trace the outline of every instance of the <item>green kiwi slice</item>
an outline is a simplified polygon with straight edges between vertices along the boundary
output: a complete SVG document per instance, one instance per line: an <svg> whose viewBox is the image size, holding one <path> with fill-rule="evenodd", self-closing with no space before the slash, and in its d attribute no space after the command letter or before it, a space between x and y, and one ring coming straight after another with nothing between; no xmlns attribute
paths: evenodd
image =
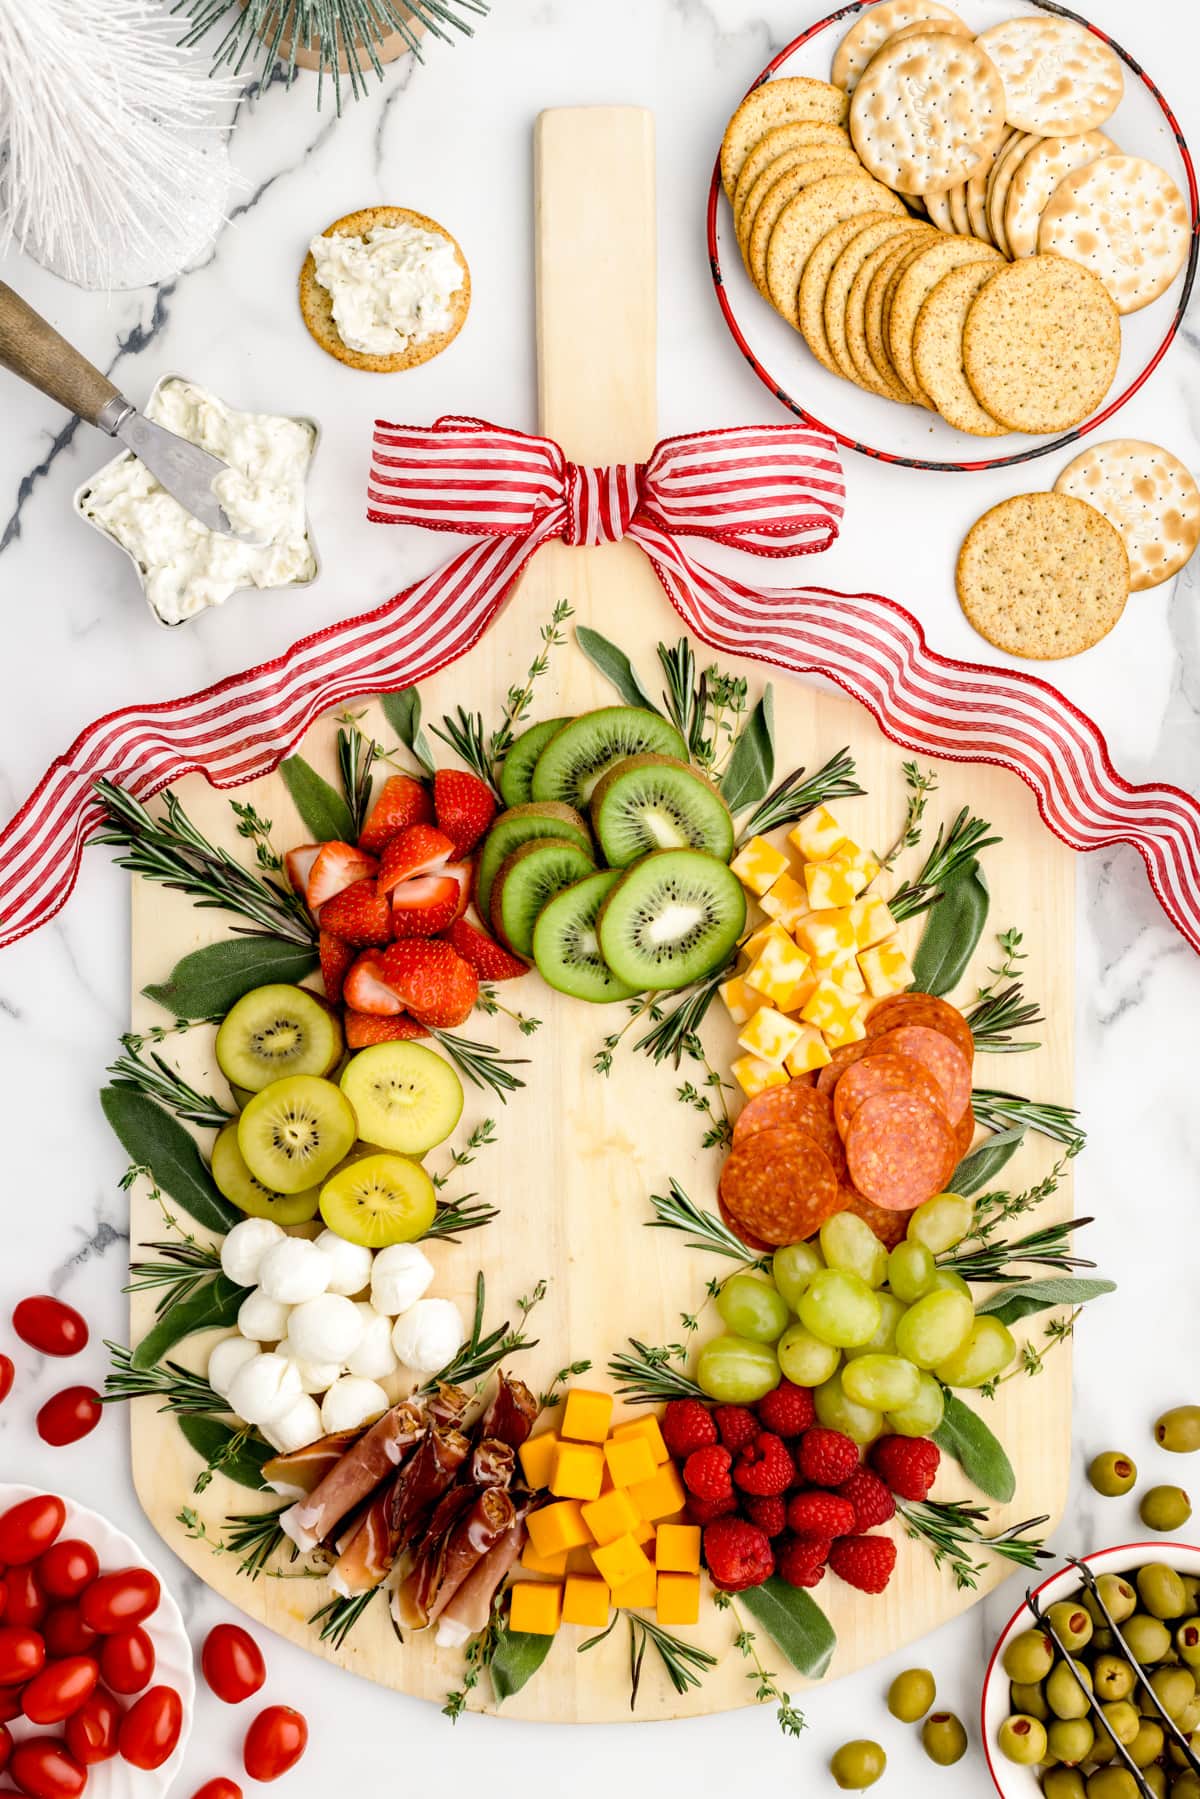
<svg viewBox="0 0 1200 1799"><path fill-rule="evenodd" d="M354 1108L361 1137L373 1145L407 1155L422 1155L449 1137L461 1115L464 1097L462 1083L449 1063L429 1049L415 1042L389 1042L368 1047L352 1057L341 1076L340 1087Z"/></svg>
<svg viewBox="0 0 1200 1799"><path fill-rule="evenodd" d="M531 784L534 801L561 801L583 810L587 805L599 780L616 763L644 753L655 753L687 761L687 747L677 729L658 714L641 708L607 707L584 714L564 726L543 749L535 765Z"/></svg>
<svg viewBox="0 0 1200 1799"><path fill-rule="evenodd" d="M504 761L499 778L500 794L506 806L513 807L529 802L532 797L531 783L534 764L552 737L569 721L565 718L556 718L534 724L515 739Z"/></svg>
<svg viewBox="0 0 1200 1799"><path fill-rule="evenodd" d="M237 1122L237 1144L251 1175L272 1191L293 1196L322 1181L347 1154L357 1139L357 1122L353 1107L337 1085L312 1075L295 1075L276 1081L253 1096Z"/></svg>
<svg viewBox="0 0 1200 1799"><path fill-rule="evenodd" d="M492 889L491 920L496 932L514 953L532 959L533 930L539 914L553 896L596 870L591 855L572 840L551 837L523 843L502 865Z"/></svg>
<svg viewBox="0 0 1200 1799"><path fill-rule="evenodd" d="M534 961L544 980L554 989L582 1000L599 1003L629 998L636 990L615 978L603 960L596 931L596 921L603 902L621 877L620 870L608 869L591 875L555 895L538 915L532 938Z"/></svg>
<svg viewBox="0 0 1200 1799"><path fill-rule="evenodd" d="M591 838L586 821L573 807L554 802L521 804L501 813L492 824L480 852L476 875L476 906L484 921L490 920L493 883L504 861L524 843L536 838L553 837L573 841L590 856Z"/></svg>
<svg viewBox="0 0 1200 1799"><path fill-rule="evenodd" d="M267 1188L251 1174L238 1145L237 1121L230 1121L218 1134L211 1149L210 1168L214 1183L223 1196L249 1216L269 1218L282 1227L309 1222L317 1213L320 1189L318 1184L296 1194L286 1195Z"/></svg>
<svg viewBox="0 0 1200 1799"><path fill-rule="evenodd" d="M597 927L601 953L616 977L638 990L678 989L723 967L730 958L746 921L746 898L740 882L724 862L696 850L672 850L650 854L627 870L602 906Z"/></svg>
<svg viewBox="0 0 1200 1799"><path fill-rule="evenodd" d="M436 1215L436 1193L431 1179L420 1165L399 1155L379 1154L364 1157L337 1171L320 1190L320 1210L327 1226L347 1241L373 1249L415 1240L427 1233Z"/></svg>
<svg viewBox="0 0 1200 1799"><path fill-rule="evenodd" d="M591 823L606 862L613 867L625 867L646 854L660 850L692 848L728 861L734 848L733 819L717 788L683 761L649 752L616 764L598 782L591 799Z"/></svg>
<svg viewBox="0 0 1200 1799"><path fill-rule="evenodd" d="M341 1057L343 1042L341 1028L336 1017L314 994L298 986L279 983L253 989L236 1002L225 1017L217 1033L215 1051L218 1064L230 1084L257 1093L272 1082L291 1075L325 1076Z"/></svg>

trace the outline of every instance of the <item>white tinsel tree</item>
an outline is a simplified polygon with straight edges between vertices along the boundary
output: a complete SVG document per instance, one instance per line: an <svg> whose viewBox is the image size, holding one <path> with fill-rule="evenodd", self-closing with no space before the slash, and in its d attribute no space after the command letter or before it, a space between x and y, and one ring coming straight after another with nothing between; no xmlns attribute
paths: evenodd
<svg viewBox="0 0 1200 1799"><path fill-rule="evenodd" d="M14 239L37 261L72 282L89 289L127 288L166 279L203 253L223 224L232 179L221 116L236 87L209 79L203 66L178 47L178 29L157 0L0 0L0 247Z"/></svg>

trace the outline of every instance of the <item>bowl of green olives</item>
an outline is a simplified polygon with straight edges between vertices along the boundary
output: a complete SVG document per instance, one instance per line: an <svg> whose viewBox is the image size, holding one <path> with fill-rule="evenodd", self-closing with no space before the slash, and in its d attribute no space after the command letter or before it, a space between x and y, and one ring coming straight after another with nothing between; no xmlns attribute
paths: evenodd
<svg viewBox="0 0 1200 1799"><path fill-rule="evenodd" d="M1032 1595L1067 1653L1065 1658L1024 1602L999 1637L986 1673L982 1695L981 1735L993 1783L1003 1799L1139 1799L1147 1787L1155 1799L1200 1799L1200 1779L1161 1722L1164 1711L1200 1755L1200 1547L1159 1541L1118 1546L1083 1557L1095 1580L1099 1597L1153 1688L1152 1700L1104 1619L1102 1608L1072 1565L1045 1580ZM1129 1771L1118 1745L1139 1769L1144 1789ZM1100 1707L1104 1723L1097 1718L1091 1700Z"/></svg>

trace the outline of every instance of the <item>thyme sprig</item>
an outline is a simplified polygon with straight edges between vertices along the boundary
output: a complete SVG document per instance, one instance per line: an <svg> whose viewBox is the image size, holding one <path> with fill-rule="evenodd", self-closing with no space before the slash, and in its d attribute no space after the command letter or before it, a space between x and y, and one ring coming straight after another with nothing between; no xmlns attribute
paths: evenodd
<svg viewBox="0 0 1200 1799"><path fill-rule="evenodd" d="M887 902L892 915L899 922L918 916L938 903L946 885L965 865L979 856L983 850L1002 841L997 834L988 835L992 828L987 822L970 815L968 808L964 806L949 827L940 826L934 841L915 880L902 885Z"/></svg>
<svg viewBox="0 0 1200 1799"><path fill-rule="evenodd" d="M115 1403L140 1397L155 1397L161 1399L160 1411L179 1416L225 1417L229 1415L229 1405L205 1379L175 1362L167 1360L151 1368L141 1369L133 1366L131 1350L124 1346L105 1339L105 1346L110 1352L111 1363L100 1398L102 1403Z"/></svg>
<svg viewBox="0 0 1200 1799"><path fill-rule="evenodd" d="M756 1633L747 1627L731 1595L723 1592L714 1592L714 1604L716 1609L730 1612L735 1625L734 1648L754 1665L745 1677L755 1684L755 1697L758 1704L775 1704L777 1722L784 1735L798 1737L806 1727L805 1715L792 1704L791 1697L779 1687L775 1674L765 1668L758 1651Z"/></svg>
<svg viewBox="0 0 1200 1799"><path fill-rule="evenodd" d="M706 1210L691 1199L676 1179L671 1176L667 1195L652 1194L649 1202L655 1216L646 1222L646 1228L661 1228L685 1233L688 1247L709 1251L757 1268L767 1267L770 1258L757 1256L717 1214Z"/></svg>
<svg viewBox="0 0 1200 1799"><path fill-rule="evenodd" d="M444 715L441 726L430 724L430 730L453 750L500 799L498 777L499 769L515 738L516 728L527 716L536 684L548 670L552 651L567 641L562 627L574 611L566 600L556 603L549 622L540 629L541 647L528 668L524 683L509 688L500 724L490 735L486 732L481 714L457 707L453 715Z"/></svg>
<svg viewBox="0 0 1200 1799"><path fill-rule="evenodd" d="M417 1396L435 1392L440 1384L446 1384L465 1388L480 1383L510 1354L535 1347L537 1340L528 1336L524 1328L530 1315L545 1296L548 1283L544 1280L539 1281L529 1294L518 1299L517 1307L521 1314L521 1326L515 1331L508 1320L488 1333L483 1329L486 1294L485 1279L482 1270L477 1275L474 1312L471 1333L467 1341L450 1361L420 1389Z"/></svg>
<svg viewBox="0 0 1200 1799"><path fill-rule="evenodd" d="M590 1359L583 1359L571 1363L558 1370L547 1389L539 1395L538 1404L543 1410L558 1404L562 1396L562 1389L570 1380L589 1371L593 1365Z"/></svg>
<svg viewBox="0 0 1200 1799"><path fill-rule="evenodd" d="M976 1199L972 1230L964 1241L986 1243L1003 1224L1031 1212L1055 1192L1064 1176L1073 1152L1068 1151L1056 1163L1046 1176L1029 1188L1015 1194L1006 1190L994 1190L983 1193Z"/></svg>
<svg viewBox="0 0 1200 1799"><path fill-rule="evenodd" d="M449 1168L442 1172L434 1173L431 1178L435 1189L440 1190L445 1186L455 1173L473 1163L480 1149L493 1145L497 1141L495 1120L486 1117L473 1128L465 1144L451 1152Z"/></svg>
<svg viewBox="0 0 1200 1799"><path fill-rule="evenodd" d="M634 1338L629 1338L632 1353L620 1351L609 1360L607 1372L618 1383L618 1395L634 1404L651 1404L674 1398L706 1398L703 1389L670 1364L687 1360L688 1348L683 1342L662 1346L649 1346Z"/></svg>
<svg viewBox="0 0 1200 1799"><path fill-rule="evenodd" d="M484 983L480 987L475 1009L487 1016L504 1015L514 1022L522 1035L531 1036L541 1028L542 1019L512 1009L498 999L494 987Z"/></svg>
<svg viewBox="0 0 1200 1799"><path fill-rule="evenodd" d="M705 1074L699 1086L691 1081L685 1081L676 1089L676 1096L679 1101L697 1112L708 1121L701 1139L701 1148L705 1149L731 1146L732 1140L732 1126L725 1097L730 1085L703 1055Z"/></svg>
<svg viewBox="0 0 1200 1799"><path fill-rule="evenodd" d="M793 824L819 806L840 799L861 796L865 791L855 780L855 763L847 747L833 755L813 776L806 777L805 769L798 769L783 778L759 803L742 825L738 840L740 845L755 835L761 835Z"/></svg>
<svg viewBox="0 0 1200 1799"><path fill-rule="evenodd" d="M904 821L896 838L889 849L879 858L881 870L890 870L903 850L917 847L922 837L924 816L930 796L938 790L937 772L931 768L922 772L915 761L902 763L902 771L908 791L908 797Z"/></svg>
<svg viewBox="0 0 1200 1799"><path fill-rule="evenodd" d="M271 835L273 827L272 821L261 816L252 804L230 799L230 806L238 822L236 827L238 836L254 845L256 865L265 873L273 875L282 875L284 871L284 860L273 844Z"/></svg>
<svg viewBox="0 0 1200 1799"><path fill-rule="evenodd" d="M507 1058L497 1046L479 1042L446 1030L434 1029L429 1033L473 1085L491 1090L503 1103L507 1103L507 1095L524 1087L524 1081L511 1071L516 1067L528 1065L528 1058Z"/></svg>
<svg viewBox="0 0 1200 1799"><path fill-rule="evenodd" d="M204 1093L189 1084L157 1051L150 1050L148 1062L131 1045L135 1040L131 1033L121 1037L124 1052L107 1070L115 1087L140 1093L164 1106L181 1120L206 1128L220 1128L237 1115L213 1095Z"/></svg>
<svg viewBox="0 0 1200 1799"><path fill-rule="evenodd" d="M1044 1015L1037 1003L1027 1000L1020 980L999 991L981 990L979 997L965 1014L977 1050L995 1053L1020 1053L1040 1048L1040 1043L1027 1040L1014 1040L1012 1032L1044 1022Z"/></svg>
<svg viewBox="0 0 1200 1799"><path fill-rule="evenodd" d="M1084 1309L1081 1304L1065 1315L1057 1315L1046 1322L1043 1332L1043 1343L1040 1347L1029 1339L1023 1343L1016 1364L1005 1373L995 1377L979 1389L982 1398L993 1399L1000 1386L1011 1380L1022 1376L1033 1378L1042 1373L1046 1356L1055 1348L1070 1340L1074 1334L1076 1324Z"/></svg>
<svg viewBox="0 0 1200 1799"><path fill-rule="evenodd" d="M372 1588L364 1592L349 1596L335 1596L310 1616L308 1622L313 1625L320 1625L319 1640L330 1642L336 1648L341 1648L371 1603L383 1589Z"/></svg>
<svg viewBox="0 0 1200 1799"><path fill-rule="evenodd" d="M1035 1277L1020 1270L1020 1265L1053 1269L1064 1273L1097 1266L1094 1261L1070 1254L1072 1233L1094 1221L1089 1216L1055 1223L1014 1240L995 1240L973 1250L958 1249L938 1258L938 1266L950 1270L969 1282L1027 1281Z"/></svg>
<svg viewBox="0 0 1200 1799"><path fill-rule="evenodd" d="M178 1242L163 1240L150 1242L144 1246L162 1259L133 1262L130 1269L132 1280L122 1289L127 1293L157 1290L160 1295L155 1304L155 1315L159 1317L189 1297L196 1288L203 1285L220 1267L220 1250L191 1238Z"/></svg>
<svg viewBox="0 0 1200 1799"><path fill-rule="evenodd" d="M989 1514L984 1507L965 1502L928 1501L920 1502L900 1501L896 1509L909 1538L924 1542L931 1552L936 1567L948 1566L959 1589L974 1589L987 1564L973 1558L973 1552L983 1550L1030 1570L1051 1556L1042 1539L1028 1535L1048 1522L1048 1515L1031 1518L992 1536L983 1533Z"/></svg>
<svg viewBox="0 0 1200 1799"><path fill-rule="evenodd" d="M1079 1115L1076 1109L1047 1102L1033 1101L1005 1091L988 1089L976 1089L971 1097L977 1121L985 1129L997 1132L1019 1124L1066 1146L1071 1157L1078 1154L1085 1145L1086 1135L1077 1122Z"/></svg>
<svg viewBox="0 0 1200 1799"><path fill-rule="evenodd" d="M466 1709L470 1693L477 1688L482 1674L490 1668L500 1644L503 1633L502 1615L503 1587L495 1595L487 1623L482 1630L469 1640L464 1653L465 1671L461 1688L447 1693L441 1712L455 1724Z"/></svg>
<svg viewBox="0 0 1200 1799"><path fill-rule="evenodd" d="M176 1515L191 1540L204 1542L215 1554L242 1556L237 1572L255 1580L268 1570L268 1565L278 1550L289 1541L279 1522L286 1506L258 1514L228 1515L224 1521L224 1536L214 1538L194 1509L186 1506ZM300 1551L292 1543L290 1560L294 1563ZM306 1577L317 1577L317 1570L305 1570ZM288 1578L282 1571L273 1577Z"/></svg>

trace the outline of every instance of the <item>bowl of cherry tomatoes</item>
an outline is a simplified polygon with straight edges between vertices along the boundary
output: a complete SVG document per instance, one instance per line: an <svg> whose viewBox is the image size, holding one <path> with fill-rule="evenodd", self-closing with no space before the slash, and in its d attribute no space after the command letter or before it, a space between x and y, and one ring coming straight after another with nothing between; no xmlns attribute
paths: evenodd
<svg viewBox="0 0 1200 1799"><path fill-rule="evenodd" d="M136 1544L97 1513L71 1500L30 1487L0 1483L0 1771L33 1799L139 1799L166 1793L181 1766L194 1714L195 1687L191 1649L178 1606Z"/></svg>

